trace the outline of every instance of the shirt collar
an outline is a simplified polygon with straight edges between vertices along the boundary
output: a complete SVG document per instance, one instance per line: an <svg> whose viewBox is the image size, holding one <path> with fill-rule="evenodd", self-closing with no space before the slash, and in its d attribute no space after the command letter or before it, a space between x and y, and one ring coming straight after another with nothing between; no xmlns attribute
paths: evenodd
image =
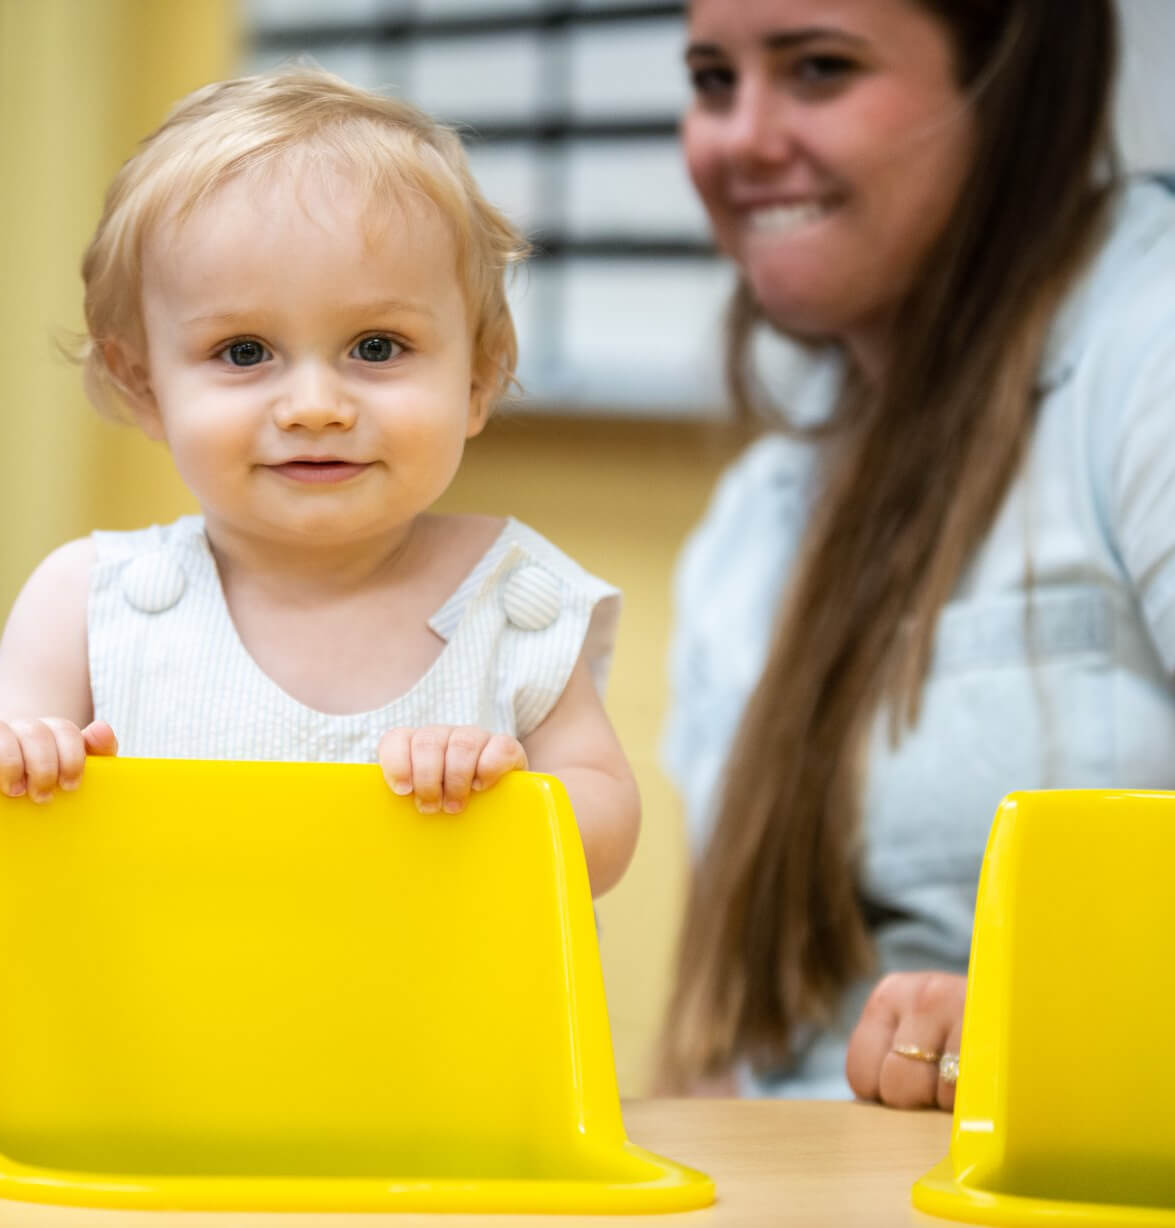
<svg viewBox="0 0 1175 1228"><path fill-rule="evenodd" d="M1111 205L1106 233L1099 250L1071 287L1053 323L1042 359L1039 386L1046 393L1067 381L1075 371L1093 329L1105 318L1108 302L1124 288L1155 243L1170 233L1172 224L1172 192L1156 181L1133 180L1125 182Z"/></svg>

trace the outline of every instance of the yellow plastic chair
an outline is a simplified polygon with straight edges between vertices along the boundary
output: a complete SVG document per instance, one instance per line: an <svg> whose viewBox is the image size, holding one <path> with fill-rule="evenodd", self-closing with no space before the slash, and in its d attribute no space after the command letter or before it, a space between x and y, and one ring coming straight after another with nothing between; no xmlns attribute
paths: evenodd
<svg viewBox="0 0 1175 1228"><path fill-rule="evenodd" d="M1175 1013L1175 793L1082 790L1012 794L1001 804L991 833L979 885L950 1156L914 1186L913 1205L930 1214L989 1225L1106 1228L1175 1227L1175 1056L1169 1039Z"/></svg>
<svg viewBox="0 0 1175 1228"><path fill-rule="evenodd" d="M472 800L465 814L424 816L386 787L377 766L93 759L80 789L39 807L25 799L0 799L0 1198L106 1207L269 1210L640 1212L691 1209L714 1200L711 1180L628 1143L620 1114L591 903L582 849L565 791L554 778L518 772Z"/></svg>

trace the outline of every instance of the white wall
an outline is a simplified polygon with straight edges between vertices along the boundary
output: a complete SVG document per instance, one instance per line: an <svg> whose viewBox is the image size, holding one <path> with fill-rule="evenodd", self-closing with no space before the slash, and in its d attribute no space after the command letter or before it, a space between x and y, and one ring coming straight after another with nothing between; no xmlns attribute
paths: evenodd
<svg viewBox="0 0 1175 1228"><path fill-rule="evenodd" d="M1118 133L1128 168L1145 170L1162 169L1175 174L1175 0L1119 0L1123 23L1124 60L1118 100Z"/></svg>

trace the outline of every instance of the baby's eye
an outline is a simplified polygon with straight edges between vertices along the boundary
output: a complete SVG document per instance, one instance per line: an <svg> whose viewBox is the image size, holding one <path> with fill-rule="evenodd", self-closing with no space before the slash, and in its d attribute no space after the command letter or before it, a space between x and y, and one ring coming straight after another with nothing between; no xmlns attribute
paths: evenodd
<svg viewBox="0 0 1175 1228"><path fill-rule="evenodd" d="M259 364L272 356L266 347L258 341L245 339L231 343L219 352L219 356L228 364L239 367L247 367Z"/></svg>
<svg viewBox="0 0 1175 1228"><path fill-rule="evenodd" d="M387 335L373 335L361 339L351 351L351 356L369 363L384 363L395 357L404 348Z"/></svg>

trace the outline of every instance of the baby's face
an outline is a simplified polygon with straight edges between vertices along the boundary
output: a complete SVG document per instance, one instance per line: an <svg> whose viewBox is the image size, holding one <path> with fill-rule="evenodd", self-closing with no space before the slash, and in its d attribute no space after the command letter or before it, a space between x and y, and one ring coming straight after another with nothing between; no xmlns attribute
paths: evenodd
<svg viewBox="0 0 1175 1228"><path fill-rule="evenodd" d="M148 432L166 440L181 475L201 504L210 528L251 538L310 546L369 540L404 529L445 490L457 469L465 440L483 425L483 410L473 388L471 332L451 235L429 201L390 204L378 226L343 180L328 176L313 184L279 174L268 181L230 181L189 219L156 233L144 252L142 310L146 344L146 386L137 414Z"/></svg>

